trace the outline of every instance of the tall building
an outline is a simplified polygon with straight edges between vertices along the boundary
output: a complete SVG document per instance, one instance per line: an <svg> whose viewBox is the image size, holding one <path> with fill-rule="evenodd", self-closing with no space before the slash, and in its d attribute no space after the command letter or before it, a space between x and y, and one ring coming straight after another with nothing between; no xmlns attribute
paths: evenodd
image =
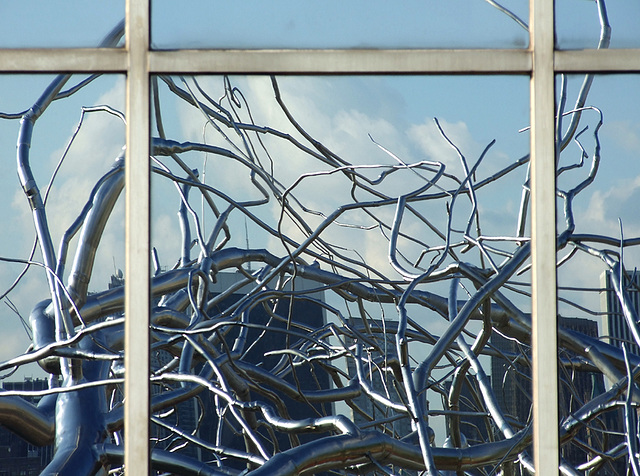
<svg viewBox="0 0 640 476"><path fill-rule="evenodd" d="M301 345L309 346L313 339L313 335L325 325L324 308L317 302L323 300L323 293L310 293L318 284L302 279L295 279L293 298L285 297L276 301L267 300L247 310L246 323L246 344L241 358L234 361L237 371L248 373L266 371L277 375L293 386L309 391L331 388L330 376L320 364L309 361L304 362L297 359L295 350ZM250 398L270 405L278 412L285 411L291 419L296 420L332 414L333 409L325 404L311 403L289 397L258 378L251 379ZM224 411L224 405L216 405L214 396L208 392L202 392L200 396L202 408L199 436L208 441L221 441L226 446L244 450L245 443L241 428L235 427L231 417L221 421L216 411ZM285 450L300 443L304 443L328 434L304 433L289 437L280 433L275 444L279 448L267 447L268 451ZM208 312L211 317L222 313L245 296L250 287L243 287L219 300ZM210 289L210 295L214 297L238 284L243 276L238 273L219 273L215 284ZM220 355L228 352L233 346L242 325L227 325L219 331L224 334L224 344L221 340L216 344ZM257 432L264 435L266 441L271 441L272 437L266 428L260 427ZM282 398L279 407L269 398L274 391ZM296 292L304 292L304 296L296 297ZM293 348L293 353L285 350Z"/></svg>
<svg viewBox="0 0 640 476"><path fill-rule="evenodd" d="M374 319L368 319L368 331L364 327L361 319L349 318L349 324L351 328L356 329L366 336L367 341L363 342L362 368L363 376L369 384L372 391L395 402L407 401L400 396L397 387L398 377L385 368L385 356L396 354L395 329L395 323L393 330L389 329L382 320ZM351 418L358 427L364 429L376 429L398 439L415 442L417 437L412 428L410 416L406 413L399 412L375 400L363 392L351 401L357 408L351 407ZM391 473L400 476L411 476L418 475L418 471L395 467L390 465ZM348 358L347 363L348 374L352 376L357 374L355 359ZM380 474L374 470L370 470L363 474L369 475ZM352 339L349 344L354 344ZM392 323L386 323L388 327Z"/></svg>
<svg viewBox="0 0 640 476"><path fill-rule="evenodd" d="M468 374L462 387L458 401L458 411L466 413L459 417L459 425L460 431L469 446L472 446L490 441L489 434L490 432L489 421L484 415L473 415L470 413L486 413L486 409L480 399L480 389L475 375ZM451 379L444 382L444 388L449 395L453 379ZM451 431L447 430L448 434Z"/></svg>
<svg viewBox="0 0 640 476"><path fill-rule="evenodd" d="M390 399L397 402L401 401L397 390L394 386L395 377L384 370L384 356L390 354L395 355L395 332L383 334L383 321L370 319L368 322L372 333L367 335L373 345L364 345L362 364L364 368L365 377L369 382L373 391ZM352 401L362 411L352 410L352 420L360 427L365 426L372 422L378 422L385 430L396 437L402 438L412 432L410 419L407 414L398 412L375 401L363 393ZM349 375L356 375L356 369L354 359L348 359L347 366ZM350 317L349 322L350 326L364 331L362 323ZM384 352L385 348L392 351ZM383 351L377 351L375 346Z"/></svg>
<svg viewBox="0 0 640 476"><path fill-rule="evenodd" d="M584 403L590 400L604 389L604 382L602 374L575 370L564 366L559 366L558 372L559 378L559 416L561 420L565 418L582 407ZM559 317L559 324L562 328L581 333L590 337L598 338L598 326L596 322L589 319L577 318L567 318ZM588 451L575 444L571 443L561 446L561 456L567 461L575 466L588 460L590 455ZM579 430L577 434L577 439L596 447L593 441L596 436L588 426ZM607 468L603 468L602 474L616 474L607 472ZM560 357L570 358L574 355L560 355Z"/></svg>
<svg viewBox="0 0 640 476"><path fill-rule="evenodd" d="M316 288L318 284L302 279L296 279L293 288L288 284L284 292L294 291L305 295L298 298L294 293L276 300L270 299L248 309L242 323L229 318L229 323L221 326L210 340L219 355L225 355L235 346L234 342L240 335L240 329L246 330L244 349L241 356L231 366L245 378L253 369L258 373L273 370L293 387L299 386L303 390L315 390L332 388L329 375L322 367L311 362L299 362L290 366L289 355L282 349L295 348L302 335L311 335L325 325L324 308L317 302L323 300L322 292L308 292ZM246 443L242 428L236 425L227 406L210 392L202 391L196 397L177 404L174 409L163 416L164 423L209 442L244 451ZM250 383L250 400L270 404L282 417L296 420L331 414L333 410L324 404L314 404L285 396L277 389L272 389L258 378ZM206 314L215 319L244 297L252 286L240 286L244 274L224 272L216 275L216 282L209 286L209 305ZM174 433L168 428L154 423L151 428L152 447L179 452L184 455L203 461L210 461L218 457ZM285 450L295 445L319 438L316 433L294 435L293 439L279 434L275 445L267 451ZM155 371L169 365L175 356L162 348L151 352L151 369ZM111 277L110 288L120 286L125 282L121 272ZM263 426L256 433L264 433L265 441L270 441L272 436ZM282 398L280 402L275 403L267 397L276 393ZM152 385L152 396L161 391L161 385ZM201 370L205 362L201 359L196 365L196 374ZM239 462L235 466L241 468L244 464ZM222 419L219 412L226 416ZM154 305L161 304L155 300Z"/></svg>
<svg viewBox="0 0 640 476"><path fill-rule="evenodd" d="M515 358L521 354L529 355L529 347L505 337L494 331L491 336L491 343L494 349L501 354L491 358L491 383L499 407L504 411L507 421L518 430L531 421L531 370L529 365L525 365L522 361L516 362Z"/></svg>
<svg viewBox="0 0 640 476"><path fill-rule="evenodd" d="M612 282L612 273L607 270L601 274L601 290L600 294L601 310L604 314L602 325L602 336L604 341L621 349L625 343L628 352L640 355L640 348L633 338ZM613 408L604 415L606 427L614 433L610 438L615 443L624 443L624 414L621 408ZM636 312L640 312L640 276L635 273L630 281L625 275L622 285L630 300L633 308ZM626 470L626 462L624 458L616 462L616 469L623 475Z"/></svg>
<svg viewBox="0 0 640 476"><path fill-rule="evenodd" d="M492 385L499 405L503 410L508 421L517 422L519 428L531 421L532 402L531 397L531 367L523 362L514 362L516 355L523 353L528 360L530 348L521 349L522 344L493 333L491 340L493 348L504 355L492 357ZM575 370L565 366L559 366L559 391L558 402L559 418L562 420L581 407L584 403L604 391L604 383L602 374ZM558 324L562 328L582 333L591 337L598 337L598 323L589 319L559 317ZM590 455L585 448L571 443L561 447L561 457L574 466L578 465L586 461ZM622 421L618 411L613 411L605 414L599 425L614 433L620 430ZM595 440L599 436L586 426L578 431L577 439L594 447L598 446ZM615 461L604 466L598 474L607 475L621 474L625 466L624 461ZM559 355L560 358L572 358L574 355ZM609 436L610 440L618 437L614 434Z"/></svg>
<svg viewBox="0 0 640 476"><path fill-rule="evenodd" d="M606 313L603 323L603 337L605 337L606 341L615 346L621 348L623 343L627 343L627 350L637 355L640 355L640 348L633 338L611 281L612 277L610 271L604 271L601 276L601 310ZM636 311L640 310L640 276L635 273L631 282L625 276L623 286L631 301L633 307Z"/></svg>
<svg viewBox="0 0 640 476"><path fill-rule="evenodd" d="M0 426L0 476L37 476L53 458L53 445L42 447L32 445L4 427ZM44 379L26 377L23 381L1 382L2 390L29 391L44 390L48 388L48 381ZM37 404L41 397L24 397L29 403Z"/></svg>
<svg viewBox="0 0 640 476"><path fill-rule="evenodd" d="M185 444L184 440L174 435L170 430L159 425L153 424L150 429L151 447L170 451L174 451L176 447L181 448L181 453L202 461L202 454L199 447L192 445ZM180 427L180 429L188 433L196 433L198 426L198 420L200 409L196 399L191 399L179 403L174 407L170 416L165 419L166 423ZM173 355L164 350L160 349L152 352L150 359L150 364L152 369L159 369L170 363L173 359ZM151 389L152 396L160 392L160 387L152 384ZM179 385L174 385L174 387L179 387Z"/></svg>

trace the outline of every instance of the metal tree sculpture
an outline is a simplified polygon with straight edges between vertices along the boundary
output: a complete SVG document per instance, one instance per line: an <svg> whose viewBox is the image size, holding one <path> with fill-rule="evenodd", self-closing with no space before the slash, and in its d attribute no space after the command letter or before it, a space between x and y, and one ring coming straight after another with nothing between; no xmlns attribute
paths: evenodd
<svg viewBox="0 0 640 476"><path fill-rule="evenodd" d="M169 268L159 252L154 255L151 376L154 470L179 474L294 474L323 472L398 474L415 471L481 474L532 472L528 408L519 417L504 407L500 385L486 370L488 357L506 369L504 379L518 373L520 405L527 405L531 323L525 286L514 277L527 275L530 243L525 233L529 187L525 178L516 235L506 236L481 228L477 195L487 188L498 187L528 166L528 154L483 177L482 164L493 142L471 163L436 120L441 139L457 153L461 165L452 173L441 160L406 162L380 146L395 164L355 164L312 137L291 112L275 78L266 78L284 125L277 128L256 122L242 93L227 76L205 86L202 79L159 76L152 80L156 133L151 139L154 188L174 187L181 232L162 236L157 246L178 252ZM89 293L96 252L124 186L123 156L98 181L55 251L43 198L31 168L30 146L33 127L52 102L71 96L90 83L93 77L63 91L72 76L60 75L25 114L3 114L3 118L21 118L18 142L18 175L32 213L42 262L23 260L45 269L49 297L33 307L30 317L33 344L27 352L0 365L5 370L36 362L50 375L51 386L37 407L12 392L0 393L0 423L34 445L55 444L55 456L43 474L94 474L122 469L123 338L124 294L120 274L108 290ZM561 404L562 471L566 474L612 468L615 461L627 461L638 475L637 441L634 422L638 391L635 380L640 357L561 325L559 338L562 393L576 396L577 375L587 373L598 383L606 375L612 386L578 397L569 409ZM587 75L573 109L566 112L564 83L558 113L558 150L568 155L574 142L580 148L581 162L567 166L558 160L558 178L590 168L586 176L558 190L566 222L557 239L559 253L568 250L565 263L588 255L600 259L608 269L626 319L638 344L637 315L625 286L629 282L618 248L638 245L639 240L575 233L573 200L594 182L600 161L600 111L584 106L593 78ZM213 137L199 141L180 141L166 132L162 106L167 97L198 114ZM363 256L358 242L372 237L386 249L387 268L379 265L378 256ZM625 412L625 441L612 436L611 417L620 406ZM308 191L334 193L330 180L339 183L347 193L318 204ZM579 141L587 117L594 122L591 157ZM213 178L193 168L194 151L214 165ZM601 1L602 48L607 46L609 28ZM433 421L442 417L445 443L437 443ZM116 44L123 32L119 25L104 43ZM73 263L67 271L67 253L77 234ZM222 177L223 164L232 163L231 179ZM95 109L125 118L113 108L102 106ZM499 339L511 342L511 351L497 345ZM434 322L440 322L442 334L433 333ZM263 248L250 248L257 235ZM568 455L577 448L582 461ZM387 185L399 176L401 187ZM325 211L337 199L340 205Z"/></svg>

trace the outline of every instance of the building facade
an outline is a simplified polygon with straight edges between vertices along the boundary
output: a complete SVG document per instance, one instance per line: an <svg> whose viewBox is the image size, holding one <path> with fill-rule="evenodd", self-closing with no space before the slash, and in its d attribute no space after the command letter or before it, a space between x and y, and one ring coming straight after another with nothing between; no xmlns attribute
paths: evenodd
<svg viewBox="0 0 640 476"><path fill-rule="evenodd" d="M34 476L39 475L53 457L53 445L42 447L35 446L27 442L7 429L0 426L0 476ZM3 390L20 391L36 391L48 389L48 383L46 379L26 377L23 381L5 382L0 383ZM24 399L36 405L42 397L28 397Z"/></svg>
<svg viewBox="0 0 640 476"><path fill-rule="evenodd" d="M324 308L318 303L323 299L322 293L312 294L316 300L295 297L295 291L309 290L315 284L298 278L293 287L287 286L284 294L290 297L264 300L261 304L246 310L246 315L241 318L243 324L226 326L223 338L212 340L220 355L242 346L241 357L233 363L239 372L249 372L257 381L262 380L257 375L264 370L276 375L286 382L290 387L311 391L331 388L330 377L320 366L312 363L296 362L294 366L283 365L295 352L289 354L282 349L295 349L300 339L295 334L312 335L316 332L321 332L325 324ZM220 441L223 446L243 450L246 444L241 428L235 426L233 419L222 416L216 411L220 406L212 392L201 392L196 406L190 401L190 406L178 409L178 416L182 413L184 419L181 426L192 429L194 434L209 442ZM332 408L283 395L279 402L269 382L265 381L258 386L252 387L245 398L272 406L282 417L297 420L332 414ZM209 316L224 315L229 308L243 298L248 289L240 287L232 295L220 296L221 292L230 288L242 280L243 275L239 273L218 273L216 285L210 291ZM325 433L302 433L288 438L279 433L275 438L263 429L259 429L258 433L264 432L265 441L272 441L281 451L326 435ZM210 460L216 456L202 449L191 448L187 445L184 451L190 454L197 450L197 457L202 460ZM245 341L236 348L236 342ZM243 465L238 462L238 470ZM247 334L241 335L243 329Z"/></svg>
<svg viewBox="0 0 640 476"><path fill-rule="evenodd" d="M605 314L603 321L603 336L608 343L617 347L622 348L625 343L627 346L627 350L636 355L640 355L640 347L634 340L624 315L617 295L611 282L612 276L610 271L604 271L601 276L601 309ZM640 275L634 274L630 282L625 276L624 288L636 312L640 309Z"/></svg>
<svg viewBox="0 0 640 476"><path fill-rule="evenodd" d="M508 339L494 332L491 338L492 345L499 355L492 357L491 367L492 373L491 380L498 404L503 410L508 421L518 424L517 430L532 420L531 385L531 365L523 360L529 355L530 349L518 348L519 343ZM558 365L558 401L559 417L561 422L588 401L605 390L603 375L574 368L569 365ZM587 449L593 443L594 435L586 425L578 433L578 440L584 442L586 446L579 446L573 443L562 445L560 449L561 457L573 466L577 466L594 456ZM598 338L598 323L589 319L559 317L558 324L561 328ZM621 433L623 433L622 415L619 410L614 409L605 413L596 423L609 431L609 439L622 441ZM623 458L606 463L597 474L608 475L624 474L627 465ZM568 363L575 356L566 354L558 357Z"/></svg>

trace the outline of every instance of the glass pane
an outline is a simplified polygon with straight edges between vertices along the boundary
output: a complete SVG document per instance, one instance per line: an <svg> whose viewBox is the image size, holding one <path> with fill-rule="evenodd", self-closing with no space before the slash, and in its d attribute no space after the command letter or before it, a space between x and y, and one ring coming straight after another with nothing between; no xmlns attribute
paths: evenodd
<svg viewBox="0 0 640 476"><path fill-rule="evenodd" d="M640 32L638 28L640 21L640 3L634 0L626 0L589 2L582 0L559 0L555 2L556 8L556 35L558 48L565 49L604 48L636 48L640 47Z"/></svg>
<svg viewBox="0 0 640 476"><path fill-rule="evenodd" d="M88 450L88 441L78 440L77 434L101 435L106 420L113 417L111 431L117 439L119 397L110 400L107 395L117 394L117 384L81 391L74 388L77 384L122 377L122 318L123 294L119 291L124 265L124 199L119 199L124 185L123 150L125 139L124 116L124 77L113 75L96 76L4 75L0 77L0 144L2 148L0 199L3 204L0 212L4 226L0 227L0 295L3 303L2 326L3 343L0 347L0 403L4 409L0 417L0 467L9 474L39 474L48 465L46 472L53 474L68 472L77 474L77 453L82 452L87 464L97 464L100 456ZM54 459L54 437L58 448Z"/></svg>
<svg viewBox="0 0 640 476"><path fill-rule="evenodd" d="M169 0L152 0L152 46L159 49L190 48L460 48L526 48L528 44L528 1L503 2L507 8L494 7L492 2L447 2L412 0L403 2L401 7L394 3L381 0L369 1L361 0L313 2L309 1L281 0L266 2L245 0L240 8L236 2L191 1L188 8Z"/></svg>
<svg viewBox="0 0 640 476"><path fill-rule="evenodd" d="M107 2L89 2L82 0L70 0L62 2L53 2L46 0L26 0L18 2L2 2L0 9L0 48L52 48L95 47L99 46L104 37L124 19L125 11L125 0L111 0Z"/></svg>
<svg viewBox="0 0 640 476"><path fill-rule="evenodd" d="M625 474L630 455L624 447L624 434L630 431L625 425L625 406L615 402L625 402L627 370L622 346L626 346L630 369L640 363L639 339L629 332L628 318L637 326L639 296L636 268L640 258L639 237L640 229L637 213L636 199L640 174L637 147L640 142L640 95L634 86L640 79L637 75L617 76L598 75L586 90L582 76L557 77L557 89L562 114L562 149L557 172L559 193L558 204L559 265L558 269L559 317L561 428L567 431L577 430L563 445L562 454L567 464L608 474ZM587 100L576 102L581 93ZM621 236L625 241L625 248L620 248Z"/></svg>
<svg viewBox="0 0 640 476"><path fill-rule="evenodd" d="M271 455L283 453L314 473L362 462L364 474L383 466L385 474L407 474L424 465L419 443L433 440L435 464L442 470L455 470L456 458L446 460L447 448L458 446L463 453L497 451L491 463L470 455L461 468L480 466L489 473L517 460L528 414L519 422L505 405L500 381L492 388L490 370L524 353L521 362L529 357L530 281L526 258L509 268L528 247L528 230L518 225L528 162L528 77L397 76L335 77L161 77L153 78L153 114L152 242L158 256L152 285L159 303L154 313L154 434L162 446L190 458L212 461L211 445L218 445L226 458L219 461L222 470L241 470L251 457L268 475L279 460ZM370 431L370 443L407 451L402 458L372 452L371 459L359 461L357 429ZM186 390L199 392L200 403L186 399L176 415L167 413L166 397ZM461 309L448 318L447 301L453 286ZM516 351L501 350L493 336L520 343ZM483 295L488 300L471 312L462 305ZM469 369L464 354L467 345L480 355ZM256 413L243 412L235 399L249 400ZM496 422L506 418L512 430L496 434ZM486 293L488 282L496 283L502 294ZM413 427L411 413L420 414L420 427ZM317 427L317 431L296 432L306 425ZM504 308L520 310L512 317ZM490 402L499 410L489 413Z"/></svg>

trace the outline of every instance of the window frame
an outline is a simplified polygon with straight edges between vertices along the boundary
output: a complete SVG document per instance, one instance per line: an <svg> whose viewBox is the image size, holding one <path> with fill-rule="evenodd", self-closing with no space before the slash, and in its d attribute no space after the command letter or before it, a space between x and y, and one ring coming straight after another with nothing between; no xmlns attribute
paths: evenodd
<svg viewBox="0 0 640 476"><path fill-rule="evenodd" d="M555 207L555 75L561 73L640 73L640 49L586 50L559 51L554 49L554 0L530 0L530 43L527 49L452 49L216 50L190 50L156 51L150 49L150 0L126 0L126 43L124 48L16 49L0 49L0 73L95 72L125 74L127 79L126 112L126 259L125 312L128 317L125 327L125 467L128 474L149 474L150 469L149 450L149 385L150 237L149 212L150 205L149 134L150 126L149 85L152 74L260 74L465 74L469 75L506 74L526 75L530 77L532 230L532 309L534 462L537 474L557 474L559 461L556 354L557 350L556 232Z"/></svg>

